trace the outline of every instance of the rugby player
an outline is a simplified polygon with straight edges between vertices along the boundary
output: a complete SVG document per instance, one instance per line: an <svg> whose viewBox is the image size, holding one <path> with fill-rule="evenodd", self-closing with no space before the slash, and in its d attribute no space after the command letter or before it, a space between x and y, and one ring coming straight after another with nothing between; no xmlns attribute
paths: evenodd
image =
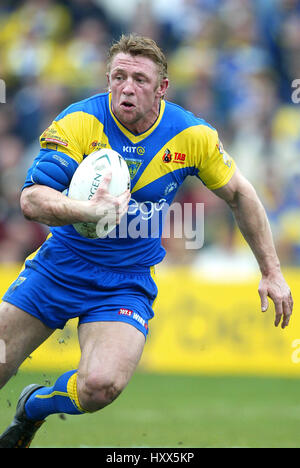
<svg viewBox="0 0 300 468"><path fill-rule="evenodd" d="M128 223L140 214L141 202L151 209L172 202L177 190L188 175L198 177L205 186L228 203L234 214L239 227L255 256L262 275L259 287L262 311L267 309L269 296L275 305L275 326L287 327L292 312L293 302L290 290L282 274L265 211L253 187L240 172L234 161L223 149L216 130L206 122L177 105L164 99L169 84L166 58L155 42L149 38L127 34L111 47L108 58L108 91L71 105L54 120L40 138L40 151L29 170L21 195L21 207L26 219L50 225L50 235L40 248L26 260L21 273L4 295L0 310L0 338L6 342L6 363L0 365L0 385L4 386L26 358L58 328L63 328L69 319L78 317L78 334L81 351L79 366L61 375L52 387L31 384L21 392L13 422L0 437L0 447L13 448L29 447L36 431L50 414L59 413L78 415L99 410L112 402L127 385L141 357L148 332L148 322L154 315L152 306L157 294L154 276L154 266L163 260L165 253L159 236L142 236L134 239L129 236L100 239L84 239L73 228L72 223L98 221L104 213L116 211L120 220L125 212ZM116 198L108 193L109 176L105 178L92 199L86 202L69 199L64 192L68 187L74 171L86 156L99 148L112 148L124 156L130 169L132 190ZM178 163L174 153L183 155Z"/></svg>

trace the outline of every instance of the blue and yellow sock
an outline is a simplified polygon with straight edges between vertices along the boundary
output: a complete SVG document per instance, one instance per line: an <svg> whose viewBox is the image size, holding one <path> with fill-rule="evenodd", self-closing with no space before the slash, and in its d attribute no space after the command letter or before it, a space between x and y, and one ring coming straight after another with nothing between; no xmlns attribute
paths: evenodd
<svg viewBox="0 0 300 468"><path fill-rule="evenodd" d="M30 396L25 404L25 411L28 418L32 420L42 420L52 414L59 413L63 413L75 415L85 413L85 411L81 408L78 397L77 388L77 370L71 370L60 376L52 387L43 387L37 390Z"/></svg>

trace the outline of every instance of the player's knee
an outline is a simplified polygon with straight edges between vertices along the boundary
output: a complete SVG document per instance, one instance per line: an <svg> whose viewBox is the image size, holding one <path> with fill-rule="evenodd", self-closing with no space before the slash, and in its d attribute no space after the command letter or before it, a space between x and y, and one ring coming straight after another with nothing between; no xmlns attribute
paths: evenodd
<svg viewBox="0 0 300 468"><path fill-rule="evenodd" d="M114 401L120 394L125 386L125 383L121 377L111 378L113 377L105 377L98 374L91 374L86 377L82 383L78 385L79 400L83 408L88 411L96 411L108 405Z"/></svg>

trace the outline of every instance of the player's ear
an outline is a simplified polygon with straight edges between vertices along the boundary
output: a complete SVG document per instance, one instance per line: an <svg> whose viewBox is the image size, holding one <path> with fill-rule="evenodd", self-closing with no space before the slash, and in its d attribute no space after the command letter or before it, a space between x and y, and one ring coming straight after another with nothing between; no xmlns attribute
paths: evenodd
<svg viewBox="0 0 300 468"><path fill-rule="evenodd" d="M110 88L110 76L109 72L106 73L107 85L107 90L109 93L111 89Z"/></svg>
<svg viewBox="0 0 300 468"><path fill-rule="evenodd" d="M169 82L168 78L163 78L160 83L157 89L158 96L161 98L164 98L165 95L168 87L169 86Z"/></svg>

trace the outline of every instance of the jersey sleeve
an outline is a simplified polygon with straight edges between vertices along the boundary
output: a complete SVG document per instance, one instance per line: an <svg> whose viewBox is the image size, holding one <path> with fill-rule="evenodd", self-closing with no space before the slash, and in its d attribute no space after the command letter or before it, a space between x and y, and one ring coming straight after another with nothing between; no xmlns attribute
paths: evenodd
<svg viewBox="0 0 300 468"><path fill-rule="evenodd" d="M228 183L235 171L236 167L235 163L231 156L225 151L216 130L208 126L203 126L202 131L202 136L200 144L199 153L197 164L197 175L207 188L214 190L220 188Z"/></svg>
<svg viewBox="0 0 300 468"><path fill-rule="evenodd" d="M94 130L93 123L89 115L81 111L72 112L67 110L60 114L42 134L40 138L40 151L29 170L23 188L27 187L34 184L46 185L57 190L62 191L68 187L76 169L86 155L91 151L87 144L91 134Z"/></svg>
<svg viewBox="0 0 300 468"><path fill-rule="evenodd" d="M40 138L40 143L41 149L46 149L58 152L62 152L71 158L79 164L82 162L84 151L84 133L85 129L83 128L84 118L80 118L83 112L72 112L53 121L51 125L44 131Z"/></svg>

